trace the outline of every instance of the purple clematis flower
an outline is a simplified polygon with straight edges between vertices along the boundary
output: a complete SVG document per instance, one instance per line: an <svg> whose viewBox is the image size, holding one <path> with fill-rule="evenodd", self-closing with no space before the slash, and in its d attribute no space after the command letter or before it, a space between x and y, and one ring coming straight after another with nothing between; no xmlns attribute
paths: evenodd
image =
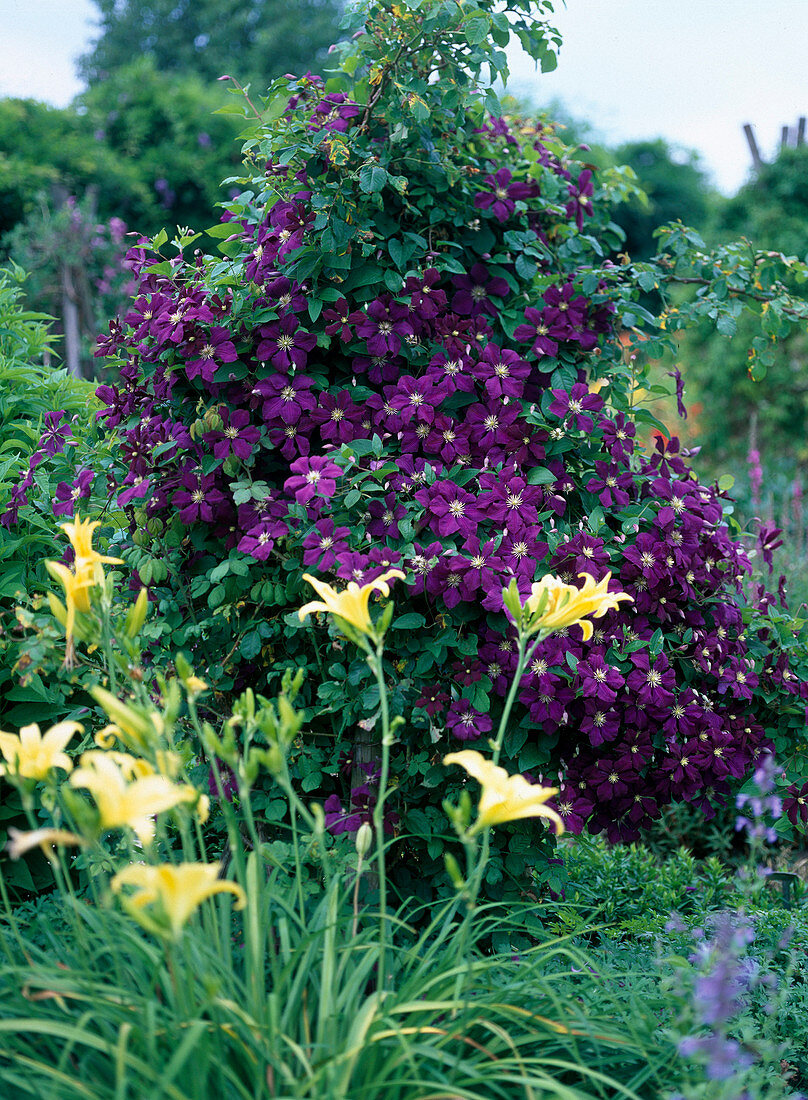
<svg viewBox="0 0 808 1100"><path fill-rule="evenodd" d="M316 496L328 499L335 494L337 481L342 475L343 471L326 456L304 456L291 463L290 468L294 476L286 479L283 489L288 493L293 494L298 504L305 504Z"/></svg>
<svg viewBox="0 0 808 1100"><path fill-rule="evenodd" d="M492 730L492 721L488 716L474 708L469 701L461 699L452 703L446 718L446 730L460 740L478 740Z"/></svg>
<svg viewBox="0 0 808 1100"><path fill-rule="evenodd" d="M73 483L58 482L53 508L54 515L73 515L75 507L79 499L89 498L95 476L94 471L88 467L81 467Z"/></svg>
<svg viewBox="0 0 808 1100"><path fill-rule="evenodd" d="M452 299L451 309L462 316L475 316L482 312L495 315L499 308L490 300L490 295L500 298L506 298L510 291L507 281L503 277L490 276L487 267L481 263L476 263L472 267L468 275L454 275L451 281L457 290Z"/></svg>
<svg viewBox="0 0 808 1100"><path fill-rule="evenodd" d="M187 346L186 354L188 358L185 367L186 375L190 380L198 376L205 382L212 383L217 367L221 364L233 363L238 359L238 353L234 344L230 338L230 333L226 328L217 326L211 329L209 333L194 336Z"/></svg>
<svg viewBox="0 0 808 1100"><path fill-rule="evenodd" d="M243 461L248 460L262 434L257 427L250 425L249 413L243 409L230 410L224 407L221 414L223 425L221 430L209 433L203 437L206 443L213 446L214 456L218 459L225 459L231 454Z"/></svg>
<svg viewBox="0 0 808 1100"><path fill-rule="evenodd" d="M508 169L502 168L492 175L486 176L484 182L491 190L477 193L474 198L474 204L477 209L490 210L501 224L505 222L514 214L516 201L529 199L539 194L539 187L534 181L526 182L512 182L512 174Z"/></svg>
<svg viewBox="0 0 808 1100"><path fill-rule="evenodd" d="M584 383L575 383L569 393L563 390L551 390L554 400L549 407L548 412L562 419L571 419L577 429L592 433L594 429L594 420L588 413L598 413L603 407L603 399L594 393L590 393L588 386Z"/></svg>
<svg viewBox="0 0 808 1100"><path fill-rule="evenodd" d="M256 349L256 357L262 361L269 360L278 368L287 371L293 368L297 371L304 370L307 360L308 354L316 345L316 336L301 328L297 317L292 314L284 316L278 321L268 325L262 325L258 330L260 339Z"/></svg>

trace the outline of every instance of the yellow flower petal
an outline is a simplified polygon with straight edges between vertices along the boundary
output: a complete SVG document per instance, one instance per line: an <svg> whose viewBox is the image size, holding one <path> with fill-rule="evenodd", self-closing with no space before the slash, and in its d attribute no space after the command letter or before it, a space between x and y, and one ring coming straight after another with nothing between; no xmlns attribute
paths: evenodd
<svg viewBox="0 0 808 1100"><path fill-rule="evenodd" d="M556 811L544 804L557 793L557 788L545 787L529 783L521 774L509 775L505 769L494 764L475 750L464 750L444 756L443 764L457 763L482 785L477 818L469 833L473 834L489 826L523 818L538 816L551 820L556 827L557 836L565 830L562 820Z"/></svg>
<svg viewBox="0 0 808 1100"><path fill-rule="evenodd" d="M113 891L118 892L125 886L132 886L137 889L129 899L129 905L134 911L149 906L158 905L168 919L172 934L177 937L187 921L202 902L217 893L230 892L236 896L236 908L243 908L246 904L246 896L242 888L235 883L219 878L221 864L180 863L151 866L144 864L131 864L113 877L111 884Z"/></svg>
<svg viewBox="0 0 808 1100"><path fill-rule="evenodd" d="M8 830L9 841L5 847L10 859L16 860L35 847L40 847L45 855L50 858L52 854L52 846L57 845L80 845L84 843L83 838L69 831L47 827L24 832L10 826Z"/></svg>
<svg viewBox="0 0 808 1100"><path fill-rule="evenodd" d="M369 611L369 600L372 593L376 591L387 597L390 593L388 581L392 579L405 579L405 575L401 570L391 569L376 579L361 587L354 581L349 582L344 590L337 591L331 585L306 573L302 576L315 590L322 600L309 602L299 610L299 618L302 622L310 613L321 611L339 617L364 634L372 637L376 632Z"/></svg>
<svg viewBox="0 0 808 1100"><path fill-rule="evenodd" d="M117 564L123 564L123 560L101 555L92 548L92 538L94 530L100 525L100 521L82 521L78 513L75 513L73 522L68 522L60 525L62 530L66 533L75 553L77 562L81 559L97 561L102 563Z"/></svg>
<svg viewBox="0 0 808 1100"><path fill-rule="evenodd" d="M592 636L592 624L585 620L585 616L601 617L609 610L618 607L621 601L634 599L624 592L615 593L607 591L612 573L607 573L597 584L591 575L580 572L579 577L585 581L582 587L566 584L559 578L548 574L532 585L531 593L524 605L525 614L534 617L531 624L534 630L557 630L580 624L585 641Z"/></svg>
<svg viewBox="0 0 808 1100"><path fill-rule="evenodd" d="M43 736L38 725L34 724L21 728L19 735L0 731L0 751L7 764L0 769L3 773L10 773L25 778L44 780L53 769L59 767L69 772L73 766L72 759L63 751L75 733L84 731L79 722L65 721L52 726Z"/></svg>
<svg viewBox="0 0 808 1100"><path fill-rule="evenodd" d="M94 797L102 829L130 827L144 845L152 842L155 830L155 816L189 800L189 792L197 792L186 785L175 784L159 774L145 774L129 782L128 775L137 774L137 767L128 763L134 759L125 754L119 754L126 759L115 760L113 753L94 751L83 754L80 767L70 776L71 786L88 789Z"/></svg>

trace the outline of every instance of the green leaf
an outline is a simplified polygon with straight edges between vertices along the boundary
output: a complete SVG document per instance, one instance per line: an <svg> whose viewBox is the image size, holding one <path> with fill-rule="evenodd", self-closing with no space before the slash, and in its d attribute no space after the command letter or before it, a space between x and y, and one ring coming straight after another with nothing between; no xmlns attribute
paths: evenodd
<svg viewBox="0 0 808 1100"><path fill-rule="evenodd" d="M158 263L152 264L144 268L144 272L151 274L165 276L171 276L173 269L171 263L168 261L164 261Z"/></svg>
<svg viewBox="0 0 808 1100"><path fill-rule="evenodd" d="M539 467L535 467L529 471L527 479L528 485L543 485L555 483L556 477L549 469Z"/></svg>
<svg viewBox="0 0 808 1100"><path fill-rule="evenodd" d="M384 168L377 164L366 164L360 169L359 176L359 182L360 190L365 193L373 193L380 192L384 187L388 178L388 173Z"/></svg>
<svg viewBox="0 0 808 1100"><path fill-rule="evenodd" d="M656 280L654 274L650 272L640 272L637 277L637 280L642 290L648 292L652 291L656 285Z"/></svg>
<svg viewBox="0 0 808 1100"><path fill-rule="evenodd" d="M517 274L522 278L526 280L530 280L536 275L538 268L536 264L529 260L523 255L519 255L516 260L515 266Z"/></svg>
<svg viewBox="0 0 808 1100"><path fill-rule="evenodd" d="M418 629L424 626L426 622L425 618L421 614L414 612L410 612L402 615L395 619L391 625L393 629L410 630Z"/></svg>
<svg viewBox="0 0 808 1100"><path fill-rule="evenodd" d="M261 638L257 630L253 630L244 636L241 641L239 649L240 653L245 659L250 660L257 656L260 652L262 643Z"/></svg>
<svg viewBox="0 0 808 1100"><path fill-rule="evenodd" d="M463 31L469 44L473 45L477 45L485 41L491 30L491 21L489 17L481 12L472 16L464 21L463 26Z"/></svg>
<svg viewBox="0 0 808 1100"><path fill-rule="evenodd" d="M401 271L405 270L405 266L411 252L401 241L394 238L388 242L388 250L392 259L395 264Z"/></svg>
<svg viewBox="0 0 808 1100"><path fill-rule="evenodd" d="M403 285L403 281L400 275L396 272L389 269L384 272L384 282L388 290L393 294L398 294Z"/></svg>
<svg viewBox="0 0 808 1100"><path fill-rule="evenodd" d="M226 597L226 591L225 586L221 584L217 584L210 592L208 596L208 606L213 609L221 605L224 601Z"/></svg>
<svg viewBox="0 0 808 1100"><path fill-rule="evenodd" d="M236 230L232 221L231 222L219 223L208 228L204 231L206 235L215 238L228 238L236 235Z"/></svg>

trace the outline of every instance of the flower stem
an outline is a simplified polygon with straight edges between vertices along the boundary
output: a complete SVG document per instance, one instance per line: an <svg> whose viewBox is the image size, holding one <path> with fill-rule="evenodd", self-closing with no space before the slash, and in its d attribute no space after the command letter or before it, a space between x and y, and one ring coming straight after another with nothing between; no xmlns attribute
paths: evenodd
<svg viewBox="0 0 808 1100"><path fill-rule="evenodd" d="M388 700L382 665L383 646L381 640L377 646L375 654L368 652L368 662L375 676L379 688L380 710L382 725L382 756L378 795L373 812L373 823L376 842L376 855L379 885L379 939L378 990L383 990L386 982L387 928L387 891L384 834L384 803L386 798L389 775L391 737Z"/></svg>

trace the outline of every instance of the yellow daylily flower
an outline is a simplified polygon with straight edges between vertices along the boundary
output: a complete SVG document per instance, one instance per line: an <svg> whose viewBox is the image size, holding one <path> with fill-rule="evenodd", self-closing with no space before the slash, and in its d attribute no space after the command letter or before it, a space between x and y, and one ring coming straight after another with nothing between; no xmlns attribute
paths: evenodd
<svg viewBox="0 0 808 1100"><path fill-rule="evenodd" d="M81 766L72 773L70 780L71 786L88 789L93 796L99 813L101 827L105 829L130 827L144 845L152 842L155 830L154 816L185 802L197 802L200 794L191 786L174 784L159 774L138 775L139 767L128 754L114 754L120 758L115 759L111 753L92 750L81 756ZM130 781L129 776L139 776Z"/></svg>
<svg viewBox="0 0 808 1100"><path fill-rule="evenodd" d="M8 830L9 839L5 848L11 860L18 860L23 855L35 847L40 847L47 858L52 858L52 849L54 845L83 845L84 841L82 837L70 831L49 827L23 832L11 826Z"/></svg>
<svg viewBox="0 0 808 1100"><path fill-rule="evenodd" d="M535 630L555 630L574 625L580 625L585 642L592 636L593 626L584 616L602 617L608 610L619 607L620 601L633 600L631 596L622 592L617 593L607 592L611 573L607 573L598 583L589 573L579 573L584 582L581 588L564 583L560 578L548 574L532 585L531 593L524 605L525 614L535 617L530 625Z"/></svg>
<svg viewBox="0 0 808 1100"><path fill-rule="evenodd" d="M173 780L179 776L183 768L183 761L179 753L164 749L156 749L153 754L154 766L146 760L115 748L116 742L120 740L127 743L116 725L107 725L92 737L97 747L121 766L128 779L139 778L156 773ZM82 763L86 762L85 758L89 759L95 750L88 750L82 757Z"/></svg>
<svg viewBox="0 0 808 1100"><path fill-rule="evenodd" d="M156 770L149 762L144 759L136 757L128 753L104 746L103 748L86 750L81 757L81 766L94 768L99 760L110 760L118 767L127 782L153 775L158 774ZM101 767L105 766L102 761Z"/></svg>
<svg viewBox="0 0 808 1100"><path fill-rule="evenodd" d="M337 616L367 636L375 637L375 628L369 613L369 597L375 590L388 597L390 590L387 582L392 579L405 579L405 573L397 569L392 569L362 587L352 580L343 591L337 591L330 584L304 573L303 578L311 584L321 599L307 604L298 611L301 622L312 612L322 611Z"/></svg>
<svg viewBox="0 0 808 1100"><path fill-rule="evenodd" d="M57 599L56 604L51 600L51 610L63 625L65 629L66 638L71 642L75 631L75 620L76 612L89 612L91 608L90 592L98 583L95 573L95 567L86 567L78 574L60 562L48 560L44 563L51 576L61 584L65 594L66 614L63 621Z"/></svg>
<svg viewBox="0 0 808 1100"><path fill-rule="evenodd" d="M21 728L18 735L0 731L0 752L7 763L0 766L0 774L13 774L25 778L44 780L53 768L60 767L69 773L73 766L72 759L63 751L75 733L84 731L82 725L74 721L64 721L53 726L43 735L36 723Z"/></svg>
<svg viewBox="0 0 808 1100"><path fill-rule="evenodd" d="M113 891L117 893L125 886L132 886L137 889L127 900L127 908L135 912L147 906L157 905L168 920L172 934L176 938L194 911L203 901L217 893L230 892L236 896L236 909L246 906L246 896L241 886L219 878L221 863L212 864L196 863L165 864L154 866L133 863L114 876L111 883Z"/></svg>
<svg viewBox="0 0 808 1100"><path fill-rule="evenodd" d="M547 787L531 784L521 774L511 775L503 768L496 765L476 750L463 750L446 756L443 761L445 765L456 763L463 767L471 776L479 781L482 787L477 819L468 832L471 836L486 827L510 821L535 816L544 817L555 823L557 836L564 831L563 821L557 812L544 804L557 793L557 788Z"/></svg>
<svg viewBox="0 0 808 1100"><path fill-rule="evenodd" d="M92 548L92 532L100 525L99 521L83 521L77 512L73 522L62 524L61 529L65 531L76 555L72 569L60 562L46 561L45 565L51 575L61 584L65 594L66 610L64 617L60 614L61 605L55 597L50 599L52 611L65 628L67 647L66 663L69 667L73 662L73 640L75 629L75 617L77 612L89 612L91 608L91 590L103 582L103 563L123 564L122 559L101 555Z"/></svg>
<svg viewBox="0 0 808 1100"><path fill-rule="evenodd" d="M66 534L75 552L77 571L81 562L88 561L112 564L123 564L122 559L101 555L92 546L92 538L95 528L101 525L99 521L82 520L77 512L73 521L59 525Z"/></svg>

